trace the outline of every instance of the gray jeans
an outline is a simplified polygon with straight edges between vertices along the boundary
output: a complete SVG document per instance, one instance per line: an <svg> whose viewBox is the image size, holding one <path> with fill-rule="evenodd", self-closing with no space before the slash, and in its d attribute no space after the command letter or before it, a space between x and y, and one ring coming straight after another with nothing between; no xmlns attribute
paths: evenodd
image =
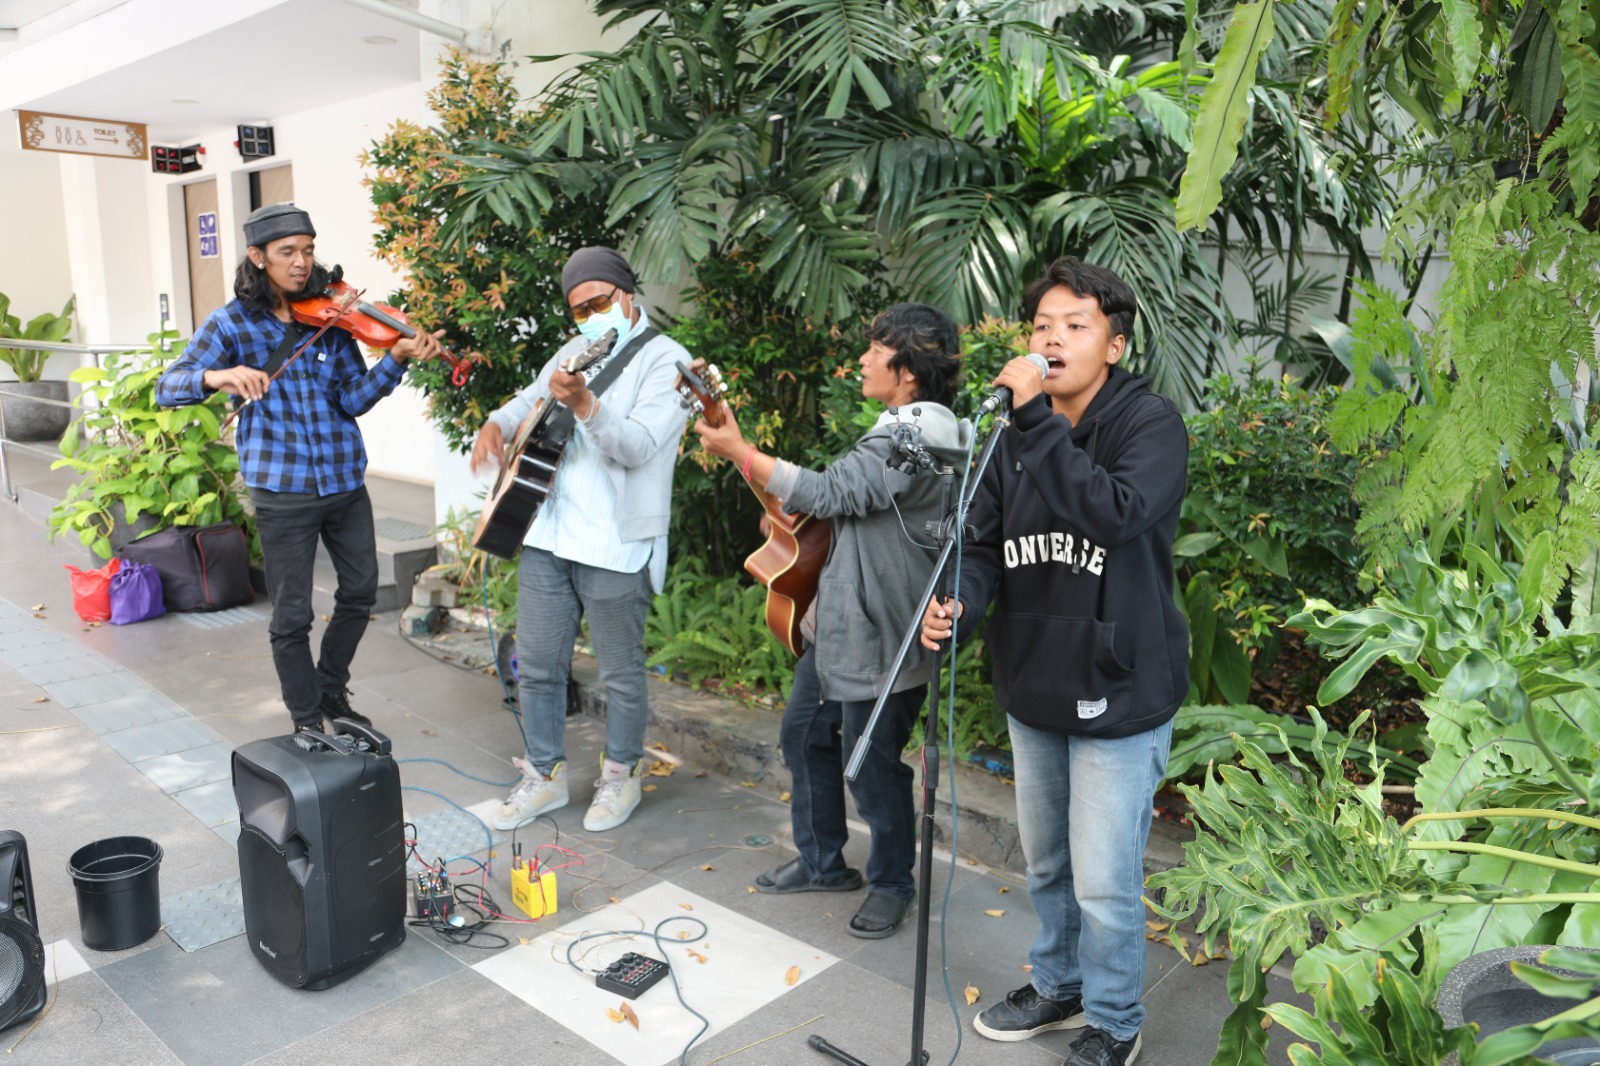
<svg viewBox="0 0 1600 1066"><path fill-rule="evenodd" d="M644 633L651 593L647 566L631 575L561 559L549 552L528 547L520 558L516 644L520 682L521 721L528 761L544 774L565 758L564 745L568 680L574 642L585 616L606 697L606 758L631 766L642 757L648 702Z"/></svg>

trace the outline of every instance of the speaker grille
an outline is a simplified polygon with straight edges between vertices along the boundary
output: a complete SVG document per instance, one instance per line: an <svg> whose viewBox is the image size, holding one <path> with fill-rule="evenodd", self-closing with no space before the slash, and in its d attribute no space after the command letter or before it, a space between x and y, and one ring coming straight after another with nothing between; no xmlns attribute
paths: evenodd
<svg viewBox="0 0 1600 1066"><path fill-rule="evenodd" d="M0 916L0 1030L19 1020L20 1014L36 1012L42 1004L44 980L44 949L42 941L29 925L13 918Z"/></svg>
<svg viewBox="0 0 1600 1066"><path fill-rule="evenodd" d="M253 826L244 825L238 839L246 930L251 949L263 966L291 987L303 987L308 977L305 901L304 888L295 877L283 852Z"/></svg>

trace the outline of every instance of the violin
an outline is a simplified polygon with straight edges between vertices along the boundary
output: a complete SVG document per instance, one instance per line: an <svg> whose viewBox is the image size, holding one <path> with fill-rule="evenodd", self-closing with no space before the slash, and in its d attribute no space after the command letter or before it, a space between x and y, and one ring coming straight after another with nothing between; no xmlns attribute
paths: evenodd
<svg viewBox="0 0 1600 1066"><path fill-rule="evenodd" d="M414 337L418 331L408 323L403 312L389 305L368 303L359 299L359 294L343 277L342 268L337 265L325 275L319 268L320 286L314 281L303 297L290 302L291 315L298 322L321 329L331 325L343 329L370 348L382 350L392 348L399 339ZM472 363L446 349L440 353L451 368L451 382L459 388L466 384L472 368Z"/></svg>

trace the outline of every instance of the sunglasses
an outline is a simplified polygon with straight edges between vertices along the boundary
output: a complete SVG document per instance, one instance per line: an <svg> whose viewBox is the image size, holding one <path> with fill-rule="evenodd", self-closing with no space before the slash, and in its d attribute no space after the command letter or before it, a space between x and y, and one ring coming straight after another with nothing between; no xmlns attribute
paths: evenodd
<svg viewBox="0 0 1600 1066"><path fill-rule="evenodd" d="M569 306L569 311L574 322L581 323L593 315L606 313L610 310L616 301L619 288L614 287L609 294L600 295L586 301Z"/></svg>

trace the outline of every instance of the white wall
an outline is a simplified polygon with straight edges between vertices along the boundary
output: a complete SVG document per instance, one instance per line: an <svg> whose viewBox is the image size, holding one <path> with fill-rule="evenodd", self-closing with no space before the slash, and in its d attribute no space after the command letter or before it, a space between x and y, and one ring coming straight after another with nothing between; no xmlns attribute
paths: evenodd
<svg viewBox="0 0 1600 1066"><path fill-rule="evenodd" d="M74 291L70 264L64 242L65 220L59 156L0 146L0 217L4 218L0 240L0 291L11 298L10 312L26 322L42 313L57 313ZM73 364L71 357L57 356L45 367L48 378L63 378ZM0 379L14 379L8 368L0 366Z"/></svg>

